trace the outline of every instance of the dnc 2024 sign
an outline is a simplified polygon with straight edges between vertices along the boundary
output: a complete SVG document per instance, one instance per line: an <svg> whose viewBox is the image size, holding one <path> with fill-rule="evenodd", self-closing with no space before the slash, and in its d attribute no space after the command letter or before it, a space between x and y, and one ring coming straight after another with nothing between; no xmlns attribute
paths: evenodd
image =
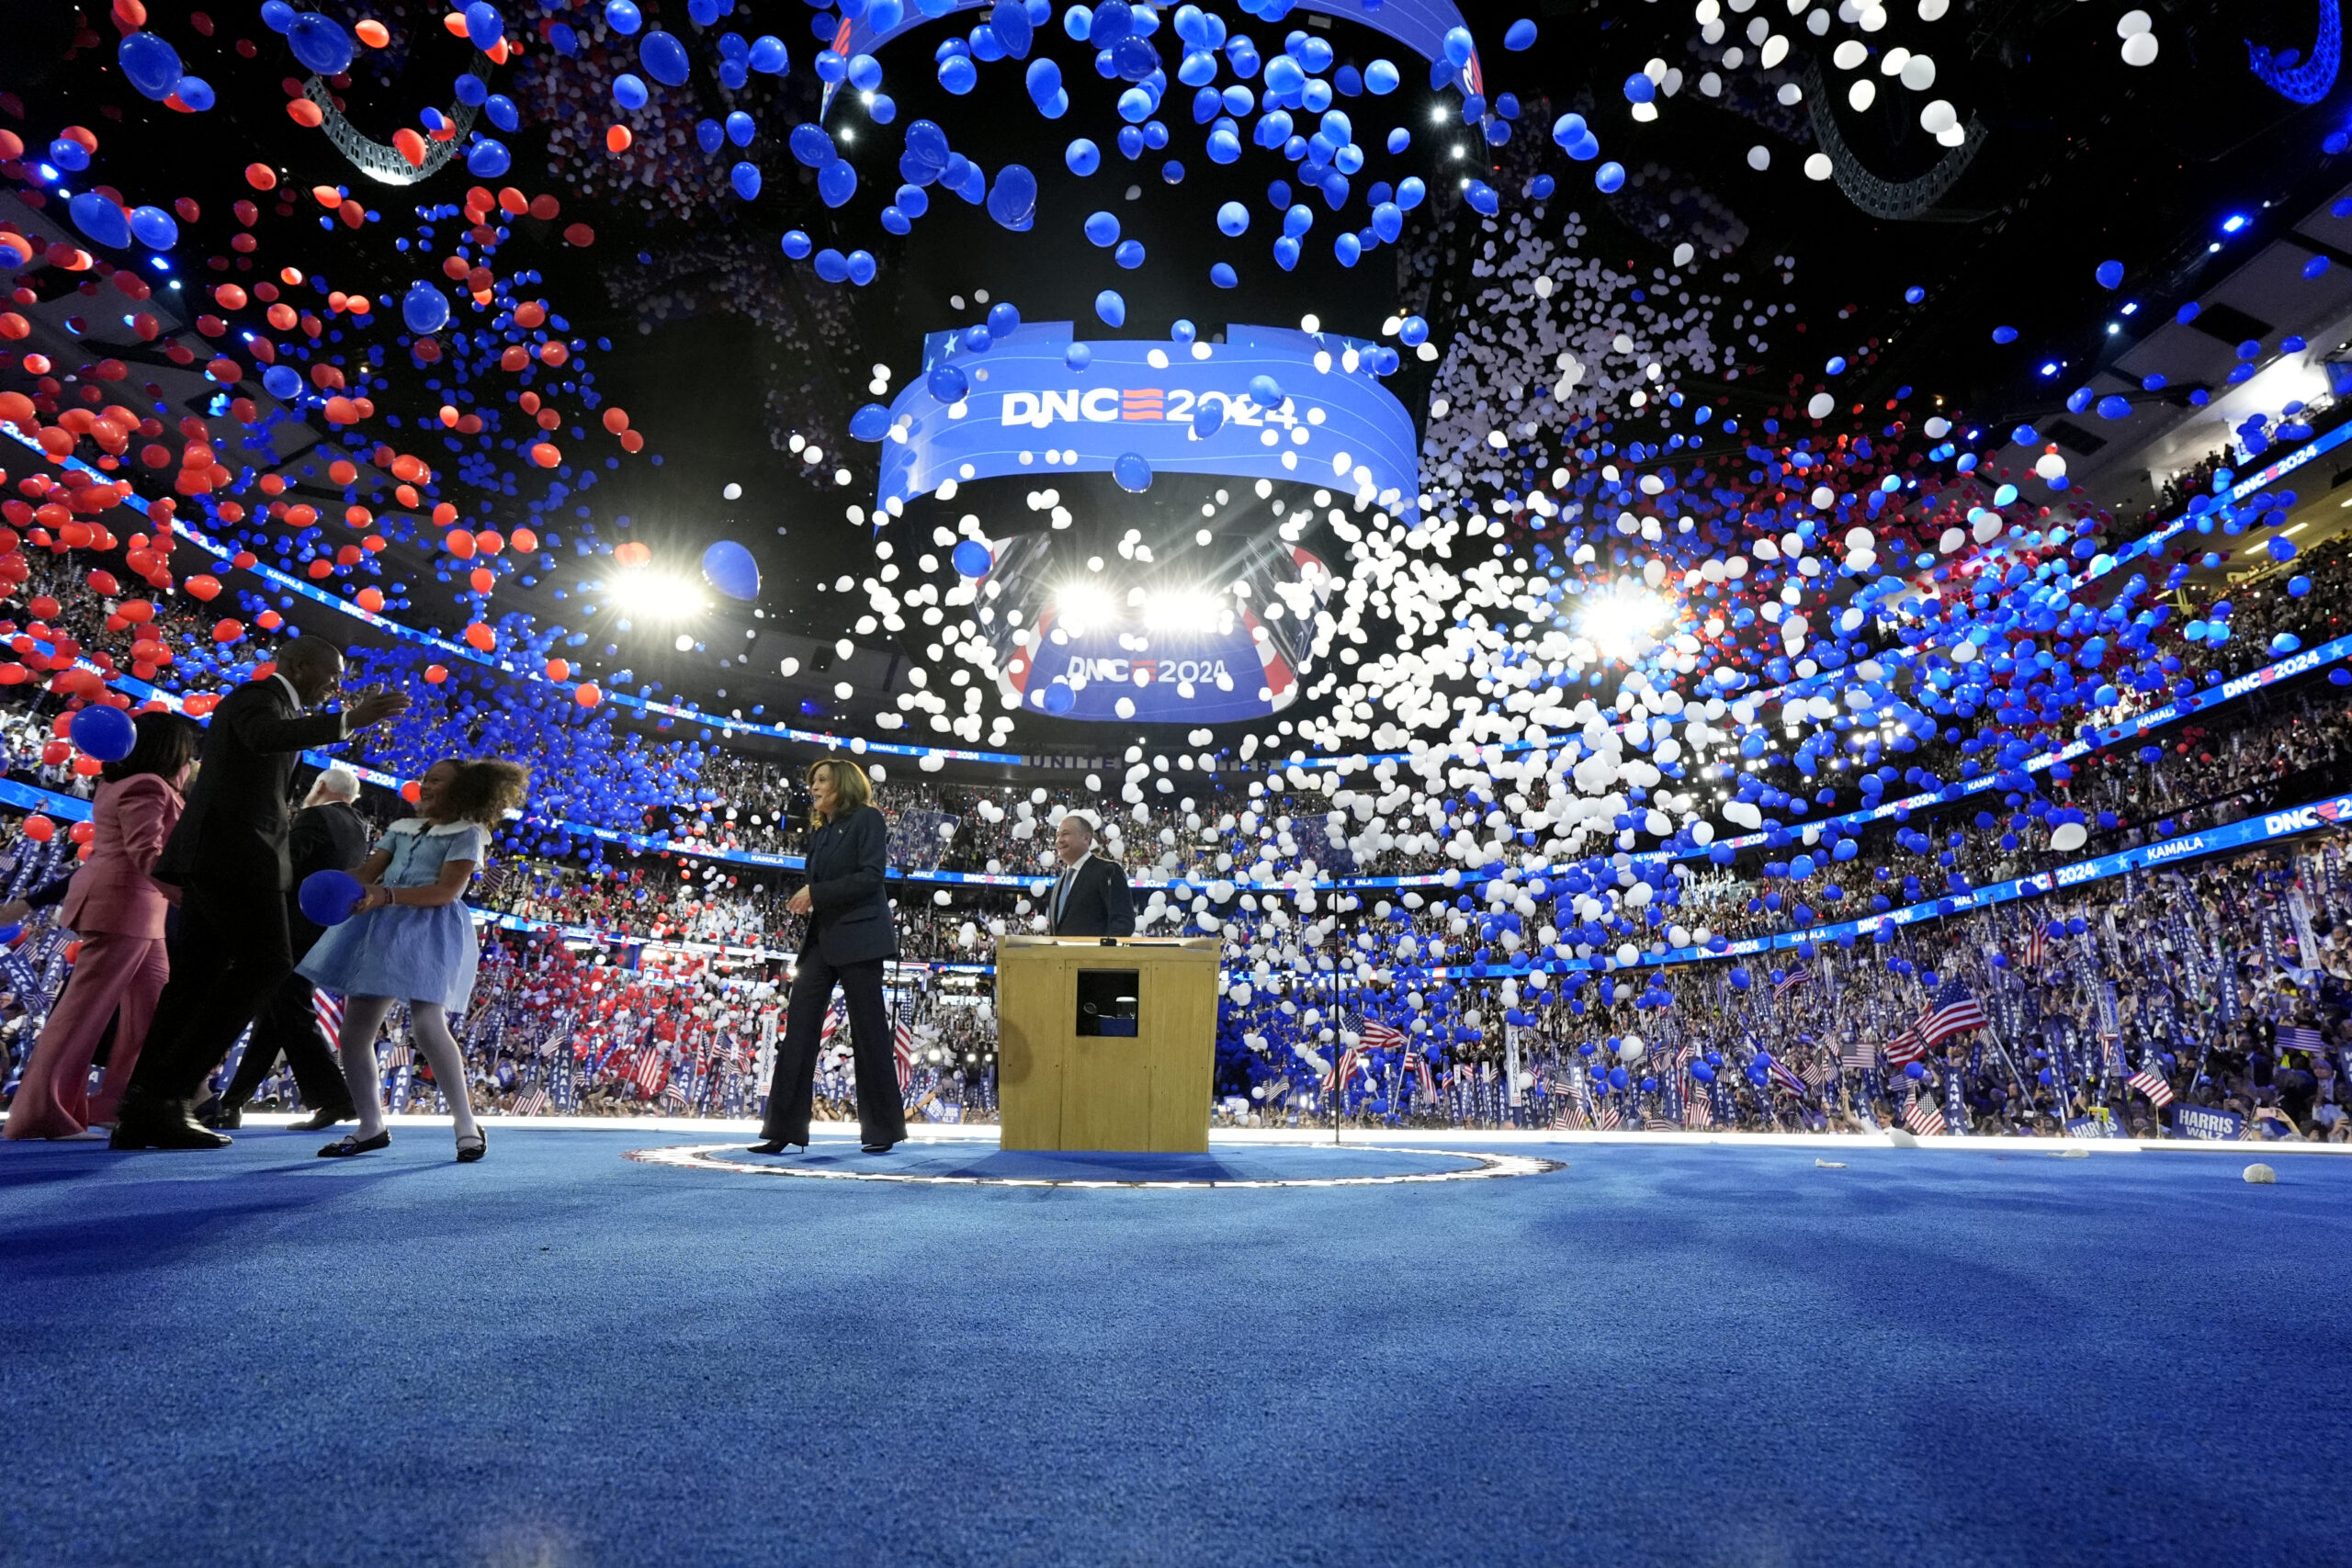
<svg viewBox="0 0 2352 1568"><path fill-rule="evenodd" d="M1223 343L1116 339L1086 343L1079 355L1071 322L1024 323L984 350L970 351L957 333L934 333L927 340L923 377L911 378L889 407L876 503L892 512L944 485L1044 471L1114 472L1125 483L1138 475L1137 458L1151 476L1178 473L1306 482L1361 496L1410 522L1419 516L1418 447L1411 414L1371 370L1381 345L1338 335L1234 324ZM945 363L963 370L969 389L956 403L943 403L927 386L929 370ZM1259 377L1272 379L1279 397L1261 398L1251 387ZM1222 420L1198 417L1212 407Z"/></svg>

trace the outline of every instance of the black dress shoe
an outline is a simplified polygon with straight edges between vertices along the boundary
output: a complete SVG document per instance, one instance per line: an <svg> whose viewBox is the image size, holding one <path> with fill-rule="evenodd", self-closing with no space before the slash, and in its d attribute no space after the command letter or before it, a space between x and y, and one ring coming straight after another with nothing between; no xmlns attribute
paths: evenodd
<svg viewBox="0 0 2352 1568"><path fill-rule="evenodd" d="M806 1143L797 1143L781 1139L769 1139L751 1146L748 1152L771 1156L783 1154L790 1150L806 1151Z"/></svg>
<svg viewBox="0 0 2352 1568"><path fill-rule="evenodd" d="M895 1141L890 1142L869 1142L862 1144L861 1152L874 1155L888 1154L895 1145Z"/></svg>
<svg viewBox="0 0 2352 1568"><path fill-rule="evenodd" d="M311 1132L327 1130L343 1121L354 1119L356 1109L347 1101L339 1104L321 1107L311 1115L289 1124L290 1130Z"/></svg>
<svg viewBox="0 0 2352 1568"><path fill-rule="evenodd" d="M232 1137L202 1127L181 1102L138 1102L121 1107L109 1145L118 1150L160 1149L164 1150L223 1148L233 1144Z"/></svg>
<svg viewBox="0 0 2352 1568"><path fill-rule="evenodd" d="M319 1157L347 1157L389 1147L390 1141L388 1128L370 1138L362 1138L356 1134L347 1134L337 1142L322 1147L318 1152Z"/></svg>
<svg viewBox="0 0 2352 1568"><path fill-rule="evenodd" d="M213 1116L201 1120L204 1125L219 1130L226 1131L242 1130L242 1106L219 1109Z"/></svg>

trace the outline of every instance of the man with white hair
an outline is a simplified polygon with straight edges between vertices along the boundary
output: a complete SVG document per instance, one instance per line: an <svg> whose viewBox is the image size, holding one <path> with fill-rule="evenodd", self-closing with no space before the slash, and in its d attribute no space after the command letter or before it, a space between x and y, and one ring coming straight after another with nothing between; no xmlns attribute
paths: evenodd
<svg viewBox="0 0 2352 1568"><path fill-rule="evenodd" d="M243 1108L282 1055L292 1069L302 1101L313 1114L296 1125L302 1130L322 1131L355 1115L349 1091L333 1047L333 1035L316 1013L317 994L309 979L290 971L272 990L257 1013L241 1065L206 1124L233 1130L241 1124ZM367 823L355 807L361 782L351 770L337 763L320 773L288 829L294 886L285 895L293 955L298 964L324 932L301 911L298 896L303 880L320 870L356 871L370 852Z"/></svg>
<svg viewBox="0 0 2352 1568"><path fill-rule="evenodd" d="M1047 900L1051 933L1069 936L1133 936L1135 929L1131 890L1123 866L1095 852L1099 825L1091 814L1073 809L1057 823L1055 843L1063 868Z"/></svg>

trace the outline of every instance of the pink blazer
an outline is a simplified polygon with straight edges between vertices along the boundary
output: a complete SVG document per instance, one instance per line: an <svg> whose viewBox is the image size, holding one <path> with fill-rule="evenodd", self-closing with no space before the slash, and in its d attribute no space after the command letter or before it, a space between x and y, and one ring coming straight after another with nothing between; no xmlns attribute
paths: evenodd
<svg viewBox="0 0 2352 1568"><path fill-rule="evenodd" d="M102 784L94 799L92 854L73 877L61 911L62 922L77 932L105 931L158 939L164 938L166 907L177 901L177 890L154 881L150 873L182 812L183 796L159 775L144 774Z"/></svg>

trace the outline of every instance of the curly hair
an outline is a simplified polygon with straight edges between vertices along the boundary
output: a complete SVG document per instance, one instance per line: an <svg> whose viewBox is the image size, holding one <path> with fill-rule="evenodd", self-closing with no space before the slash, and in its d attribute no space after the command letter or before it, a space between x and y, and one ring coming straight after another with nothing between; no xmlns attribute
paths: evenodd
<svg viewBox="0 0 2352 1568"><path fill-rule="evenodd" d="M442 759L455 773L445 803L452 820L470 821L492 829L499 825L507 810L519 808L526 797L530 778L527 769L514 762L497 759L464 759L452 757Z"/></svg>

